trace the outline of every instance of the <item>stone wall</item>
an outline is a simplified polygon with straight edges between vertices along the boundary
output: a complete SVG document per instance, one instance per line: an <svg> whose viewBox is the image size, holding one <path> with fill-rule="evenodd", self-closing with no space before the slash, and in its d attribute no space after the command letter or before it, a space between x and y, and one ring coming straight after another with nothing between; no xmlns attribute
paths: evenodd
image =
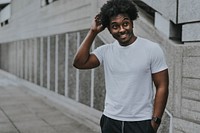
<svg viewBox="0 0 200 133"><path fill-rule="evenodd" d="M193 42L200 41L200 24L199 19L200 21L200 16L199 11L200 11L199 7L200 5L199 0L140 0L142 1L155 10L167 23L163 24L162 23L162 28L158 29L164 33L166 32L165 29L167 26L169 31L172 30L172 33L166 36L170 37L173 32L176 32L177 28L181 30L179 31L181 35L180 39L183 43L186 42ZM162 20L162 19L155 17L155 21L158 21ZM132 0L135 1L141 1L139 0ZM170 24L171 26L168 25Z"/></svg>
<svg viewBox="0 0 200 133"><path fill-rule="evenodd" d="M150 24L146 21L141 20L143 19L139 19L135 22L135 26L134 30L137 35L151 40L160 44L160 45L164 51L169 69L169 80L170 78L169 87L169 96L166 110L167 109L169 112L166 111L164 115L164 120L158 133L163 133L167 132L172 133L198 133L200 129L199 121L200 119L200 104L199 100L200 92L200 66L200 42L192 42L183 44L169 39L158 31L155 27L148 25ZM141 13L140 16L144 16Z"/></svg>
<svg viewBox="0 0 200 133"><path fill-rule="evenodd" d="M53 35L49 36L34 38L12 42L4 43L0 45L1 60L1 64L0 68L19 77L29 81L43 87L44 88L59 94L70 98L76 101L101 111L103 110L105 91L104 79L102 67L96 69L90 70L79 70L75 69L72 65L72 61L76 51L81 42L86 35L87 30L83 30L85 31L66 33ZM103 43L98 37L94 48L102 44Z"/></svg>

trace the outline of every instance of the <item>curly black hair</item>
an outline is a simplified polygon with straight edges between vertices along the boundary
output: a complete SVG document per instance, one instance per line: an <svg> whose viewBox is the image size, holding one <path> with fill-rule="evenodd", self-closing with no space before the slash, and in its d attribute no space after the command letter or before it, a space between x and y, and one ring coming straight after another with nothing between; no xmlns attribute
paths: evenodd
<svg viewBox="0 0 200 133"><path fill-rule="evenodd" d="M101 22L104 27L108 27L109 26L110 18L114 16L117 16L119 14L124 14L124 13L128 15L129 16L131 20L136 20L138 16L138 11L134 3L130 0L110 0L102 6L100 11L101 21Z"/></svg>

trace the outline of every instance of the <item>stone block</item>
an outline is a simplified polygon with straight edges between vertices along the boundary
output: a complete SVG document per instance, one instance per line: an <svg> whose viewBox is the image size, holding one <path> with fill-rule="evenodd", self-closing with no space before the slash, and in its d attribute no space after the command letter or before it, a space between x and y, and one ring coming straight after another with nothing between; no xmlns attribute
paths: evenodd
<svg viewBox="0 0 200 133"><path fill-rule="evenodd" d="M199 56L200 58L200 51L199 53L200 49L200 42L195 42L197 43L191 42L193 43L185 43L183 49L183 55L184 57L188 57L193 56L194 57L195 56Z"/></svg>
<svg viewBox="0 0 200 133"><path fill-rule="evenodd" d="M183 57L183 77L196 78L200 78L200 73L197 72L200 72L200 66L199 68L200 64L200 57Z"/></svg>
<svg viewBox="0 0 200 133"><path fill-rule="evenodd" d="M197 112L200 112L200 102L198 101L184 98L183 97L182 101L181 105L182 103L182 108L183 108Z"/></svg>
<svg viewBox="0 0 200 133"><path fill-rule="evenodd" d="M179 0L178 7L178 23L184 23L198 21L200 20L200 13L199 15L200 10L199 6L200 6L199 0Z"/></svg>
<svg viewBox="0 0 200 133"><path fill-rule="evenodd" d="M195 100L199 100L200 98L200 90L196 90L185 88L183 88L182 92L182 96L189 99Z"/></svg>
<svg viewBox="0 0 200 133"><path fill-rule="evenodd" d="M175 23L176 23L177 11L177 0L166 0L168 1L164 0L141 0L151 7L162 14L164 15L162 16L164 16L170 20L171 20Z"/></svg>
<svg viewBox="0 0 200 133"><path fill-rule="evenodd" d="M192 122L190 122L186 120L182 120L178 118L174 118L173 121L174 129L176 129L176 133L178 130L178 133L198 133L200 130L200 125Z"/></svg>
<svg viewBox="0 0 200 133"><path fill-rule="evenodd" d="M181 30L180 26L176 25L171 21L160 14L161 13L155 12L155 20L154 24L156 28L166 36L169 38L178 39L180 38L181 34Z"/></svg>
<svg viewBox="0 0 200 133"><path fill-rule="evenodd" d="M197 123L199 123L200 121L200 113L195 111L191 111L193 110L183 108L181 111L181 114L182 118L192 120Z"/></svg>
<svg viewBox="0 0 200 133"><path fill-rule="evenodd" d="M184 24L182 28L182 41L184 42L188 42L195 41L193 42L200 41L200 22L195 22L197 23L192 23Z"/></svg>
<svg viewBox="0 0 200 133"><path fill-rule="evenodd" d="M200 79L195 79L187 78L183 78L182 81L182 86L185 88L189 88L195 90L200 91Z"/></svg>

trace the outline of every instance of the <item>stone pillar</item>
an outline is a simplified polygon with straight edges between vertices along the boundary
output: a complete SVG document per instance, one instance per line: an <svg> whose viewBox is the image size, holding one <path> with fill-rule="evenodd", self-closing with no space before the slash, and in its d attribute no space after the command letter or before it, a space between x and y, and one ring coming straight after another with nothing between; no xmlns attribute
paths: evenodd
<svg viewBox="0 0 200 133"><path fill-rule="evenodd" d="M34 38L33 41L33 81L36 85L37 83L37 62L38 64L37 59L37 53L38 55L37 46L37 38Z"/></svg>
<svg viewBox="0 0 200 133"><path fill-rule="evenodd" d="M95 69L94 74L94 108L98 110L103 111L104 106L105 92L105 86L104 75L103 66L99 66L99 67ZM95 48L96 48L102 45L104 43L97 37L95 41L96 42L95 44Z"/></svg>
<svg viewBox="0 0 200 133"><path fill-rule="evenodd" d="M50 36L48 36L47 39L47 89L50 89L50 76L51 78L50 65L51 60L50 57Z"/></svg>
<svg viewBox="0 0 200 133"><path fill-rule="evenodd" d="M89 106L90 106L91 100L91 70L80 70L79 81L79 102L80 102ZM88 31L81 31L80 34L80 43L81 43L87 34Z"/></svg>
<svg viewBox="0 0 200 133"><path fill-rule="evenodd" d="M77 40L77 34L75 33L69 33L68 39L69 37L69 43L68 58L68 94L69 98L74 99L75 101L76 91L76 69L72 66L73 58L77 50L77 44L76 46Z"/></svg>
<svg viewBox="0 0 200 133"><path fill-rule="evenodd" d="M37 83L35 84L40 85L40 69L41 71L40 67L41 69L40 65L40 61L41 51L40 52L41 43L39 42L41 42L40 38L38 38L36 39L36 43L37 51L36 49L37 53L37 58L36 56L37 60L37 79L36 77Z"/></svg>
<svg viewBox="0 0 200 133"><path fill-rule="evenodd" d="M24 52L23 56L24 54L24 60L23 58L24 62L24 79L27 80L28 78L28 55L27 57L28 53L28 47L27 40L25 40L23 41L24 45L23 43L24 47Z"/></svg>
<svg viewBox="0 0 200 133"><path fill-rule="evenodd" d="M28 78L31 83L33 80L32 76L33 74L33 56L34 58L33 53L33 46L32 39L28 39L28 52L29 50L28 55Z"/></svg>
<svg viewBox="0 0 200 133"><path fill-rule="evenodd" d="M62 95L66 95L64 94L65 92L65 34L61 34L57 37L59 38L58 41L58 93Z"/></svg>
<svg viewBox="0 0 200 133"><path fill-rule="evenodd" d="M47 88L47 37L44 37L43 40L43 87Z"/></svg>
<svg viewBox="0 0 200 133"><path fill-rule="evenodd" d="M43 59L44 53L43 48L44 50L43 43L43 37L41 37L40 40L40 86L43 86L43 63L44 57Z"/></svg>
<svg viewBox="0 0 200 133"><path fill-rule="evenodd" d="M50 39L50 61L51 59L50 64L50 70L51 74L50 79L50 90L55 91L55 42L56 44L55 40L55 36L51 36Z"/></svg>

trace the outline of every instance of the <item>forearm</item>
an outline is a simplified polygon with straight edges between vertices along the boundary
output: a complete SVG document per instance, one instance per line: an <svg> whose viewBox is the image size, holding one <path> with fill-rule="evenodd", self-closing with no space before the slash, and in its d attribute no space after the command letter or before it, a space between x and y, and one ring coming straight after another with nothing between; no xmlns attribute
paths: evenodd
<svg viewBox="0 0 200 133"><path fill-rule="evenodd" d="M156 88L156 92L155 96L153 112L152 117L156 117L161 119L163 115L166 105L168 97L168 88L169 80L168 73L168 69L167 69L165 70L164 70L160 72L153 74L152 77ZM154 128L155 132L156 132L159 126L160 121L159 123L158 121L158 123L153 120L151 123L153 128Z"/></svg>
<svg viewBox="0 0 200 133"><path fill-rule="evenodd" d="M162 118L166 105L168 97L168 88L161 88L157 89L155 97L154 104L153 116L160 118Z"/></svg>

